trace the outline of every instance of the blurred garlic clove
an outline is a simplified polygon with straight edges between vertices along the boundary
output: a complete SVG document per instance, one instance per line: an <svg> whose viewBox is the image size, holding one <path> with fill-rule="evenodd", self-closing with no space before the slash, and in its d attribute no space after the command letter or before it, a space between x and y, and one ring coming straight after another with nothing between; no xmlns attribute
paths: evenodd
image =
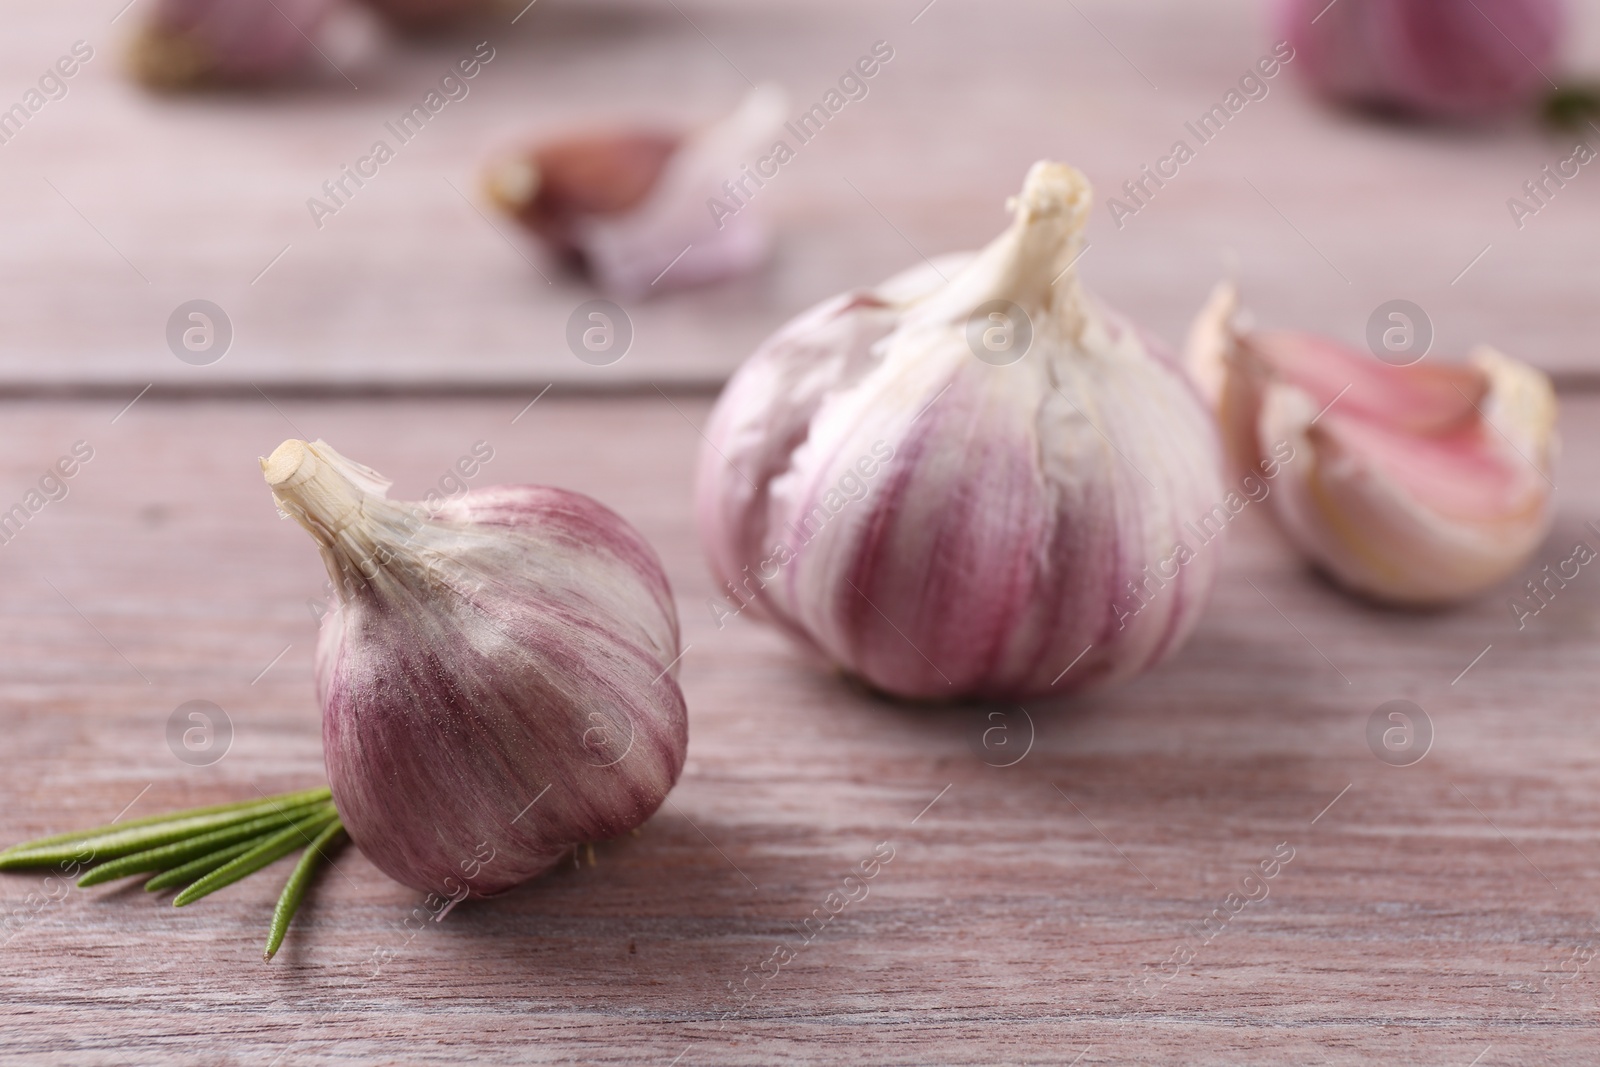
<svg viewBox="0 0 1600 1067"><path fill-rule="evenodd" d="M159 0L130 45L129 64L134 77L153 88L175 89L203 83L248 83L268 80L295 68L315 54L314 35L335 5L335 0Z"/></svg>
<svg viewBox="0 0 1600 1067"><path fill-rule="evenodd" d="M702 130L683 135L647 130L622 130L564 138L492 162L483 180L489 197L561 255L584 269L602 289L621 297L639 297L657 289L682 288L718 280L759 267L770 253L771 236L757 204L749 200L731 214L712 210L711 201L728 201L725 185L739 182L751 193L764 184L759 177L747 177L750 163L773 147L773 140L783 121L785 94L770 85L751 90L734 114Z"/></svg>
<svg viewBox="0 0 1600 1067"><path fill-rule="evenodd" d="M1341 104L1393 111L1425 118L1466 119L1493 116L1533 102L1549 86L1567 19L1560 0L1337 0L1279 0L1279 26L1297 53L1295 65L1322 96Z"/></svg>
<svg viewBox="0 0 1600 1067"><path fill-rule="evenodd" d="M1012 224L982 251L921 265L871 289L843 293L803 313L769 338L735 374L712 412L697 474L697 520L711 567L727 598L716 619L745 612L777 624L807 648L878 690L912 699L1012 698L1058 694L1133 676L1179 648L1199 617L1215 572L1218 550L1198 543L1183 527L1224 498L1213 420L1170 354L1145 333L1081 290L1074 270L1092 195L1086 177L1066 164L1040 162L1010 204Z"/></svg>
<svg viewBox="0 0 1600 1067"><path fill-rule="evenodd" d="M642 130L605 132L553 141L524 156L512 156L494 163L485 173L485 185L491 200L552 246L567 255L581 255L579 222L590 217L623 214L633 210L657 183L666 164L681 142L676 135Z"/></svg>
<svg viewBox="0 0 1600 1067"><path fill-rule="evenodd" d="M1191 373L1210 386L1233 462L1271 486L1268 508L1289 540L1314 563L1348 588L1380 601L1419 606L1443 604L1472 596L1517 572L1541 543L1551 523L1551 474L1557 450L1555 395L1545 374L1486 347L1477 348L1465 364L1393 366L1325 339L1300 333L1232 331L1226 326L1236 302L1231 284L1219 287L1189 336L1188 360Z"/></svg>

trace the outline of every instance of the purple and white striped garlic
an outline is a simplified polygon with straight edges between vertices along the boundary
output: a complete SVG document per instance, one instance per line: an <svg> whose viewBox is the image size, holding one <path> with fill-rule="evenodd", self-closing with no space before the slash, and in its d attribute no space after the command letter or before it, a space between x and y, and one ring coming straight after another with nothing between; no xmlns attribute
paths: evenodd
<svg viewBox="0 0 1600 1067"><path fill-rule="evenodd" d="M544 871L577 844L615 837L643 823L661 804L682 770L687 744L686 708L675 678L680 636L672 594L652 547L620 517L584 495L540 486L499 486L470 491L436 507L386 500L387 481L323 444L289 440L261 464L279 508L315 538L336 591L339 608L324 617L315 661L327 774L338 811L355 844L384 872L406 886L455 898L497 894Z"/></svg>
<svg viewBox="0 0 1600 1067"><path fill-rule="evenodd" d="M314 36L334 7L337 0L158 0L133 42L128 59L134 75L141 81L156 88L179 88L203 82L237 83L262 81L281 74L307 60L315 51Z"/></svg>
<svg viewBox="0 0 1600 1067"><path fill-rule="evenodd" d="M439 29L488 13L493 7L493 0L363 0L366 6L375 11L403 33L418 33Z"/></svg>
<svg viewBox="0 0 1600 1067"><path fill-rule="evenodd" d="M845 293L810 309L778 331L737 371L713 411L698 469L697 512L703 543L729 604L714 607L719 621L744 610L774 623L842 670L891 695L920 699L1027 697L1133 676L1175 649L1193 627L1213 578L1216 554L1183 528L1224 500L1216 425L1172 354L1080 289L1074 269L1092 193L1085 177L1065 164L1040 162L1029 171L1009 228L981 252L930 262L868 290Z"/></svg>
<svg viewBox="0 0 1600 1067"><path fill-rule="evenodd" d="M1550 83L1566 22L1564 0L1326 0L1278 0L1278 26L1301 58L1295 65L1321 95L1337 103L1388 110L1424 118L1465 119L1491 117L1534 102Z"/></svg>

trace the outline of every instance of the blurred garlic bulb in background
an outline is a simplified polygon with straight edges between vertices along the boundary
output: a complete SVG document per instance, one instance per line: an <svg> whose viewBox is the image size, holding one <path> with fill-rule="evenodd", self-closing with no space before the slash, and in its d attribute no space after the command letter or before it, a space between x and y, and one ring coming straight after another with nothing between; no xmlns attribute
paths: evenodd
<svg viewBox="0 0 1600 1067"><path fill-rule="evenodd" d="M439 28L493 10L495 0L361 0L365 5L379 14L394 27L406 32L421 32Z"/></svg>
<svg viewBox="0 0 1600 1067"><path fill-rule="evenodd" d="M131 45L129 60L133 74L142 82L155 88L179 88L203 82L236 83L266 80L290 70L314 54L313 36L335 5L335 0L156 0Z"/></svg>
<svg viewBox="0 0 1600 1067"><path fill-rule="evenodd" d="M765 261L770 251L770 234L754 198L767 179L752 174L749 167L770 149L784 118L785 96L777 87L765 86L752 90L733 114L709 127L685 135L650 130L618 130L562 138L497 159L486 170L484 182L490 198L562 256L588 272L599 287L622 298L706 283L753 269ZM744 190L736 208L724 213L707 206L713 201L729 202L729 188Z"/></svg>
<svg viewBox="0 0 1600 1067"><path fill-rule="evenodd" d="M1216 569L1215 549L1190 545L1181 524L1204 513L1223 496L1214 423L1176 360L1149 337L1081 291L1073 267L1092 196L1088 181L1069 165L1040 162L1029 171L1009 228L980 252L921 265L872 289L844 293L805 312L770 337L733 377L712 413L697 473L697 519L712 568L728 599L717 618L743 611L770 620L838 667L881 691L908 698L1020 697L1057 693L1136 674L1178 647L1196 622Z"/></svg>
<svg viewBox="0 0 1600 1067"><path fill-rule="evenodd" d="M275 501L316 540L338 599L338 610L324 616L315 660L326 769L339 816L360 850L391 878L414 888L460 898L492 895L545 871L575 845L614 837L642 824L661 804L682 770L687 744L687 710L674 674L681 655L675 605L657 557L642 536L617 515L581 494L540 486L500 486L471 490L437 507L388 500L387 481L324 444L290 440L261 463Z"/></svg>
<svg viewBox="0 0 1600 1067"><path fill-rule="evenodd" d="M1552 468L1557 450L1555 393L1546 374L1483 346L1463 364L1392 365L1322 338L1302 333L1247 331L1237 326L1238 296L1231 282L1219 285L1190 332L1186 355L1195 377L1216 405L1230 456L1246 468L1275 458L1280 465L1268 506L1286 536L1304 555L1343 585L1369 597L1398 604L1435 605L1469 597L1514 574L1540 545L1551 523Z"/></svg>
<svg viewBox="0 0 1600 1067"><path fill-rule="evenodd" d="M1428 118L1462 119L1493 115L1531 104L1549 87L1566 22L1562 0L1321 0L1278 0L1278 24L1299 57L1294 65L1322 95L1338 103L1393 111Z"/></svg>

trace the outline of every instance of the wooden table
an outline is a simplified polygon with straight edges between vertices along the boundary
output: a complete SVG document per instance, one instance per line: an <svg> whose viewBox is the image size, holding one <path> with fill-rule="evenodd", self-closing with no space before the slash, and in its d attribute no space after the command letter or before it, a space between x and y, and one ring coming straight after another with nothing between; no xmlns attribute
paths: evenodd
<svg viewBox="0 0 1600 1067"><path fill-rule="evenodd" d="M1502 590L1456 613L1402 616L1354 604L1302 570L1257 515L1243 515L1198 634L1169 664L1125 687L1068 702L1029 704L1034 743L1014 767L977 744L987 708L915 709L879 703L847 688L768 631L738 619L718 631L685 503L705 398L569 398L554 390L512 424L532 394L495 400L172 402L37 402L0 408L0 485L25 486L76 439L92 443L95 459L7 546L0 661L10 771L2 783L6 839L138 814L301 787L321 781L319 730L309 671L321 564L301 529L277 518L254 461L291 433L324 437L397 478L396 494L419 497L476 440L496 450L481 480L534 480L582 489L613 505L659 547L678 598L688 650L681 675L691 714L690 762L668 805L635 836L598 847L595 864L568 868L410 934L402 924L420 901L347 849L321 880L275 962L259 957L282 866L179 912L131 887L84 890L31 914L39 874L0 875L0 905L24 910L0 956L0 1049L10 1058L62 1064L183 1063L1292 1063L1536 1064L1589 1062L1600 1032L1588 959L1600 944L1599 753L1594 711L1600 584L1587 572L1519 633ZM1600 399L1568 399L1560 523L1539 561L1562 559L1600 511ZM221 705L236 730L231 752L207 768L179 763L164 738L170 713L191 698ZM1365 739L1370 713L1397 697L1422 706L1437 735L1425 759L1404 768L1379 762ZM852 868L886 841L894 860L807 945L797 930ZM1259 901L1205 928L1231 892L1262 894L1246 875L1293 849ZM760 965L785 944L799 956L763 985Z"/></svg>
<svg viewBox="0 0 1600 1067"><path fill-rule="evenodd" d="M0 154L0 511L80 439L95 457L0 553L0 704L8 749L0 837L16 839L137 814L308 786L323 778L310 660L323 573L305 534L276 517L254 462L287 436L324 437L420 496L477 440L496 450L480 481L544 481L592 493L634 522L660 550L680 601L692 741L683 781L638 836L599 846L595 859L409 933L418 899L347 849L317 886L275 962L259 955L282 867L178 912L134 889L84 889L38 910L39 874L0 875L0 1055L57 1064L584 1063L1394 1063L1503 1065L1594 1062L1600 1005L1589 961L1600 945L1600 753L1595 722L1600 580L1587 572L1519 631L1504 588L1459 612L1403 616L1352 603L1303 570L1254 511L1242 516L1200 632L1170 663L1130 685L1003 720L1027 754L1011 767L980 743L992 708L911 709L866 699L746 620L717 629L688 513L689 473L714 388L774 325L820 298L992 236L1027 164L1044 156L1077 162L1109 197L1272 47L1258 0L936 0L678 0L552 0L444 38L335 47L338 63L273 94L154 97L125 84L115 54L142 9L118 0L66 0L11 11L0 47L2 108L80 38L98 55ZM1234 269L1262 322L1360 338L1373 307L1400 296L1429 310L1444 355L1486 339L1580 387L1600 381L1594 302L1600 174L1588 171L1519 231L1503 202L1570 145L1526 128L1449 134L1366 124L1314 107L1287 74L1121 230L1098 209L1082 274L1110 302L1175 341L1217 274ZM481 204L475 174L497 146L621 116L684 124L724 113L752 81L775 79L806 107L879 38L897 53L872 86L763 193L781 240L770 268L729 286L630 304L637 341L622 363L594 369L565 349L566 320L593 292L559 274ZM319 231L304 203L454 61L488 38L497 57L460 102ZM1600 507L1600 396L1567 394L1558 528L1533 567L1566 558ZM237 332L227 357L203 368L175 360L162 335L174 306L197 297L222 304ZM235 732L226 758L201 768L178 761L165 738L175 708L197 698L225 708ZM1436 736L1420 763L1390 767L1368 747L1369 717L1395 698L1421 706ZM806 944L802 924L876 847L894 851L869 889ZM1573 68L1600 69L1600 11L1577 11ZM761 966L782 946L799 955L768 982Z"/></svg>
<svg viewBox="0 0 1600 1067"><path fill-rule="evenodd" d="M1067 159L1087 172L1100 194L1081 271L1106 300L1175 342L1219 275L1233 269L1263 323L1322 330L1359 343L1374 308L1396 297L1418 302L1435 322L1438 352L1458 356L1480 340L1568 376L1600 376L1592 298L1600 283L1591 237L1600 227L1600 174L1586 170L1519 231L1505 205L1543 167L1569 155L1572 141L1516 126L1474 134L1378 126L1315 107L1287 69L1137 215L1117 229L1104 202L1153 163L1274 45L1261 0L1077 0L1071 5L1025 0L680 0L541 0L513 25L507 16L445 38L332 49L344 74L325 67L277 94L155 97L125 83L116 56L142 7L111 21L129 0L62 0L13 12L0 48L4 108L79 38L97 55L0 155L0 390L51 389L65 381L189 390L307 383L375 384L717 382L784 318L847 287L875 282L929 255L972 248L996 235L1028 164L1039 158ZM599 369L574 360L564 340L568 317L595 294L552 268L481 201L477 173L490 152L529 138L620 119L696 124L729 111L751 81L777 81L802 112L880 39L895 50L863 100L849 105L760 194L780 236L771 268L731 286L627 304L637 340L622 363ZM316 227L306 202L483 39L496 51L463 101L449 105L335 216ZM234 346L218 364L195 368L172 358L162 332L176 305L200 297L221 305L235 326ZM1600 71L1600 9L1578 4L1573 69Z"/></svg>

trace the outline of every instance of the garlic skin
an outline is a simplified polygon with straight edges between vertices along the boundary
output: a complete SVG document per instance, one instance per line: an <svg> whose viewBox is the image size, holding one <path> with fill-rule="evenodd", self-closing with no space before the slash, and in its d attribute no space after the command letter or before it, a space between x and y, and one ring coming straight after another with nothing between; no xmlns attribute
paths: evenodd
<svg viewBox="0 0 1600 1067"><path fill-rule="evenodd" d="M502 157L485 168L484 187L493 202L590 275L600 288L623 299L710 283L755 269L771 255L771 235L759 203L753 200L736 213L722 218L708 209L708 200L727 197L723 183L740 181L747 164L769 148L783 121L786 98L775 86L753 88L733 114L707 128L684 135L653 130L621 130L571 136Z"/></svg>
<svg viewBox="0 0 1600 1067"><path fill-rule="evenodd" d="M1321 95L1340 104L1395 111L1417 117L1453 120L1491 117L1534 102L1549 87L1567 20L1562 0L1337 0L1280 0L1277 11L1279 28L1301 58L1295 65Z"/></svg>
<svg viewBox="0 0 1600 1067"><path fill-rule="evenodd" d="M499 893L548 869L575 844L613 837L643 823L661 804L682 770L687 741L686 707L675 678L680 636L670 589L651 546L618 516L585 496L549 487L501 486L470 491L435 508L386 500L387 482L324 444L290 440L261 464L281 510L298 521L316 540L337 593L338 609L324 616L315 660L327 773L339 815L360 850L391 878L419 890L458 898Z"/></svg>
<svg viewBox="0 0 1600 1067"><path fill-rule="evenodd" d="M1232 283L1221 284L1191 331L1187 354L1192 371L1210 387L1230 454L1239 467L1276 470L1268 507L1287 538L1313 563L1348 589L1379 602L1422 607L1442 605L1472 597L1517 572L1542 543L1553 519L1551 474L1558 449L1556 397L1546 374L1482 346L1463 364L1393 366L1310 334L1247 331L1236 326L1238 296Z"/></svg>
<svg viewBox="0 0 1600 1067"><path fill-rule="evenodd" d="M1061 693L1134 675L1180 646L1198 618L1216 568L1216 550L1188 545L1182 527L1224 496L1213 420L1173 356L1081 290L1073 268L1092 195L1085 176L1065 164L1040 162L1029 171L1010 227L982 251L916 267L872 289L844 293L803 313L769 338L735 374L713 410L697 470L697 518L703 544L727 606L775 623L810 650L882 692L910 699L1017 698ZM1025 310L1033 333L1025 355L1005 365L978 359L969 340L975 310L996 299Z"/></svg>
<svg viewBox="0 0 1600 1067"><path fill-rule="evenodd" d="M158 0L133 41L129 54L130 70L138 80L153 88L174 89L207 82L228 83L258 82L278 76L306 61L315 52L312 40L337 0Z"/></svg>

